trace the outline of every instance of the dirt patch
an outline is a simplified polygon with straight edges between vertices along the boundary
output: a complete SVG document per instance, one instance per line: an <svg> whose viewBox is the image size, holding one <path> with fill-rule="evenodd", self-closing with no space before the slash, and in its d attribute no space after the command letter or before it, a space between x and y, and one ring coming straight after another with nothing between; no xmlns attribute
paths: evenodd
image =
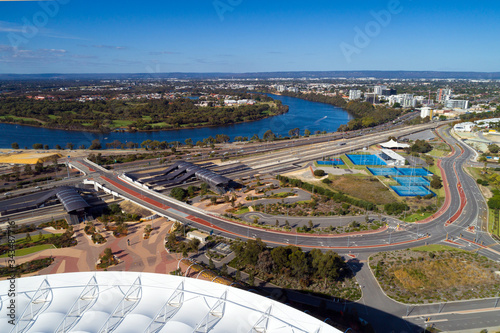
<svg viewBox="0 0 500 333"><path fill-rule="evenodd" d="M119 204L123 211L124 211L130 214L135 214L139 216L145 217L149 216L153 214L152 212L133 203L132 202L127 200L128 201L123 201Z"/></svg>

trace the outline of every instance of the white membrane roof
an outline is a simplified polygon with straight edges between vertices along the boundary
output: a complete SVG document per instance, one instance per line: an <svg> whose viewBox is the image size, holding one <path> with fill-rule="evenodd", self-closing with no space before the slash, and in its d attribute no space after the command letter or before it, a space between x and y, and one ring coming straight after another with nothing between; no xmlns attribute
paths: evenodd
<svg viewBox="0 0 500 333"><path fill-rule="evenodd" d="M81 272L28 277L16 279L15 298L16 326L9 324L9 306L12 298L8 295L10 284L8 280L0 281L0 332L118 332L122 333L153 332L214 332L249 333L253 332L280 333L290 332L327 333L340 331L305 313L273 300L239 289L201 280L161 274L129 272Z"/></svg>

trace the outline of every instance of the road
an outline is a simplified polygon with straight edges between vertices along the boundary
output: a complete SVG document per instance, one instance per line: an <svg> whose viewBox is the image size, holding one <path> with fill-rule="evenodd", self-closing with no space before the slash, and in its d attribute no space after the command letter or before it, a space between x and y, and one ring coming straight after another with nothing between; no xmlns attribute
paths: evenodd
<svg viewBox="0 0 500 333"><path fill-rule="evenodd" d="M331 249L344 254L350 253L366 260L370 253L393 250L398 250L426 244L443 244L473 250L493 260L500 261L500 245L496 244L486 232L487 214L487 206L475 181L462 168L475 154L471 149L451 136L449 130L441 128L437 132L453 149L452 154L441 159L440 164L445 180L447 195L443 208L425 223L415 223L411 225L400 222L404 230L395 232L392 227L383 232L360 235L309 235L265 230L226 220L199 210L152 191L144 189L120 179L116 174L99 170L82 160L77 161L95 180L124 196L182 222L229 238L260 238L271 246L292 244L305 248ZM409 307L391 300L383 294L366 264L357 273L358 282L363 286L363 297L361 301L349 306L377 308L422 327L428 324L424 320L430 317L442 329L456 329L457 320L463 329L482 327L488 322L492 326L499 325L499 309L496 304L498 299L449 303ZM291 162L283 163L300 163L317 158L326 150L320 143L313 147L295 148L296 158ZM378 133L378 138L368 135L350 140L350 148L357 149L381 139ZM272 159L264 157L253 158L255 168L264 161L280 160L291 155L289 151L280 151ZM334 149L329 148L330 155L345 150L346 146ZM475 226L475 234L467 231L470 226ZM397 221L392 220L388 223L393 227ZM381 319L369 318L376 322ZM368 310L366 316L370 315Z"/></svg>

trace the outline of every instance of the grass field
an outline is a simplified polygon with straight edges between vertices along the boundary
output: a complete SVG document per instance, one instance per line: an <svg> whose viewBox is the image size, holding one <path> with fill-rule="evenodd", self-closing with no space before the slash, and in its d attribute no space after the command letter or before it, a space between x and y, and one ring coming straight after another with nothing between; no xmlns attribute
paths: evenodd
<svg viewBox="0 0 500 333"><path fill-rule="evenodd" d="M44 250L48 249L55 248L55 246L51 244L42 244L44 245L39 245L31 247L18 250L15 251L15 256L17 257L26 255L38 252ZM1 255L0 258L4 258L7 257L8 253Z"/></svg>
<svg viewBox="0 0 500 333"><path fill-rule="evenodd" d="M36 245L31 247L20 249L15 251L15 256L22 256L33 253L41 251L46 249L55 248L54 245L50 244L42 244L40 245ZM25 237L17 240L16 240L15 244L24 244L30 242L26 240L26 237ZM36 242L36 241L40 240L40 236L38 235L32 235L31 238L31 242ZM51 235L44 235L44 237L58 237L62 236L58 234L55 234ZM0 257L1 258L7 257L7 253L2 255ZM5 245L7 244L2 244Z"/></svg>
<svg viewBox="0 0 500 333"><path fill-rule="evenodd" d="M130 125L135 121L129 120L113 120L112 122L112 126L115 127L128 127L126 126Z"/></svg>
<svg viewBox="0 0 500 333"><path fill-rule="evenodd" d="M342 192L350 196L372 202L378 205L382 205L393 202L397 200L391 191L379 181L375 177L359 175L344 175L340 176L328 176L332 182L329 186L335 190Z"/></svg>
<svg viewBox="0 0 500 333"><path fill-rule="evenodd" d="M417 251L428 252L447 251L459 251L466 252L466 251L449 246L445 245L433 244L431 245L429 245L417 247L412 249L412 250Z"/></svg>
<svg viewBox="0 0 500 333"><path fill-rule="evenodd" d="M11 118L15 120L33 121L36 121L42 124L46 123L45 122L34 118L23 117L11 116L0 116L0 119L5 119L7 117Z"/></svg>
<svg viewBox="0 0 500 333"><path fill-rule="evenodd" d="M500 226L495 226L495 218L494 211L491 209L489 209L489 218L488 229L491 234L500 237L500 230L499 232Z"/></svg>
<svg viewBox="0 0 500 333"><path fill-rule="evenodd" d="M426 212L424 213L417 213L407 216L403 219L402 220L406 222L414 222L426 219L427 218L433 214L434 213Z"/></svg>

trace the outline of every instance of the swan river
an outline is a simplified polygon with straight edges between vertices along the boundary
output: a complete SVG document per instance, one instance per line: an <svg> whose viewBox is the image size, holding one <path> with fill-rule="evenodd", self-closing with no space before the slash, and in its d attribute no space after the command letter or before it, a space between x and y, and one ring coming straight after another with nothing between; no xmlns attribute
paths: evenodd
<svg viewBox="0 0 500 333"><path fill-rule="evenodd" d="M80 131L68 131L10 124L0 124L0 148L11 148L12 142L17 142L20 148L32 148L33 144L40 143L53 148L57 144L64 148L69 141L77 148L82 145L89 147L93 139L99 139L104 148L106 143L118 140L124 143L132 141L139 144L148 139L168 142L177 141L184 143L184 139L191 138L194 143L205 138L219 134L226 134L233 140L235 136L251 137L257 133L261 138L268 129L276 134L286 136L291 128L299 128L302 135L307 128L313 133L319 131L335 132L339 126L351 120L352 116L342 109L328 104L307 101L291 97L267 94L273 98L281 100L283 104L289 106L289 111L285 114L251 122L223 126L176 130L141 132L121 132L95 133Z"/></svg>

